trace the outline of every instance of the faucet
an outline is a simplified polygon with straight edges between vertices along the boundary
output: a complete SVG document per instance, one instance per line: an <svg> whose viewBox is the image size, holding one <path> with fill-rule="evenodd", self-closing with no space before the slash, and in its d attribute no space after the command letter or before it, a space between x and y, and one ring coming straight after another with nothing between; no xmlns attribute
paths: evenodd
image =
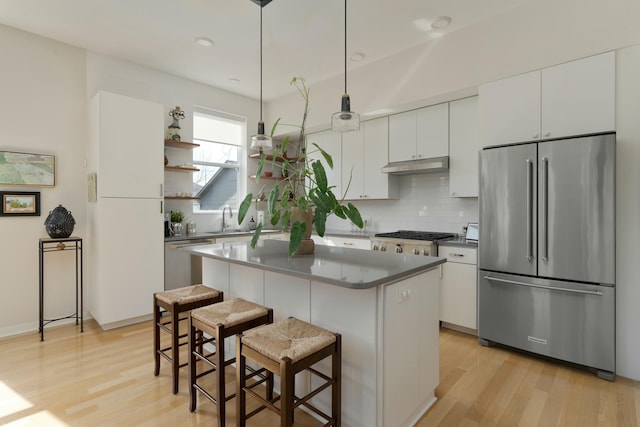
<svg viewBox="0 0 640 427"><path fill-rule="evenodd" d="M225 213L226 209L229 209L229 218L232 218L233 216L231 207L228 205L227 205L223 207L222 218L222 231L225 232L227 227L225 219Z"/></svg>

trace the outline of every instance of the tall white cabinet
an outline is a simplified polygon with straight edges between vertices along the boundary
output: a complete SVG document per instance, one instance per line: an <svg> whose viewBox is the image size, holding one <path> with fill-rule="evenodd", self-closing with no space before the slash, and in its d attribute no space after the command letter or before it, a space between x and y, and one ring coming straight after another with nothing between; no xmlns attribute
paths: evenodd
<svg viewBox="0 0 640 427"><path fill-rule="evenodd" d="M103 329L109 329L149 318L152 312L152 294L163 290L164 285L163 254L163 191L164 169L163 140L164 122L163 105L106 92L99 92L92 100L89 106L89 145L87 173L97 173L97 199L88 203L88 267L90 279L87 287L90 313Z"/></svg>

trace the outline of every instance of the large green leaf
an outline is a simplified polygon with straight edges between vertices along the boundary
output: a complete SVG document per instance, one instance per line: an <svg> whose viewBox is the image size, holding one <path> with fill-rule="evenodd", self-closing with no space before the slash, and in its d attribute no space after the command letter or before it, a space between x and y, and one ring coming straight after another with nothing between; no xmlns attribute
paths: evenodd
<svg viewBox="0 0 640 427"><path fill-rule="evenodd" d="M331 169L333 169L333 165L332 156L324 150L318 145L316 143L312 143L321 153L327 163Z"/></svg>
<svg viewBox="0 0 640 427"><path fill-rule="evenodd" d="M342 219L347 219L347 217L345 214L345 209L343 206L339 205L334 208L333 213L337 216Z"/></svg>
<svg viewBox="0 0 640 427"><path fill-rule="evenodd" d="M254 249L260 237L263 226L263 224L261 223L259 223L256 228L252 237L251 243L251 247Z"/></svg>
<svg viewBox="0 0 640 427"><path fill-rule="evenodd" d="M266 160L266 155L264 154L262 154L260 158L260 159L257 170L256 171L256 182L259 182L260 176L261 178L262 173Z"/></svg>
<svg viewBox="0 0 640 427"><path fill-rule="evenodd" d="M253 198L253 194L249 193L243 200L240 205L239 207L238 216L238 224L241 224L243 222L246 215L250 206L251 202Z"/></svg>
<svg viewBox="0 0 640 427"><path fill-rule="evenodd" d="M306 225L304 221L296 221L291 225L290 235L289 248L288 253L290 258L300 246L304 235L306 231Z"/></svg>
<svg viewBox="0 0 640 427"><path fill-rule="evenodd" d="M282 118L278 118L274 123L272 127L270 136L273 137L275 133L277 127L281 119Z"/></svg>
<svg viewBox="0 0 640 427"><path fill-rule="evenodd" d="M328 183L326 173L324 167L320 161L316 159L312 164L313 171L315 176L315 181L318 188L322 191L327 191Z"/></svg>
<svg viewBox="0 0 640 427"><path fill-rule="evenodd" d="M326 223L327 215L324 213L318 210L317 209L314 213L314 217L313 222L315 226L316 233L320 236L323 237L325 233L326 227Z"/></svg>
<svg viewBox="0 0 640 427"><path fill-rule="evenodd" d="M344 209L344 211L347 216L355 225L361 229L362 229L364 225L359 211L356 206L349 202L347 208Z"/></svg>
<svg viewBox="0 0 640 427"><path fill-rule="evenodd" d="M275 207L276 202L278 198L279 192L278 186L276 184L271 190L269 194L268 203L268 214L273 215L276 210Z"/></svg>
<svg viewBox="0 0 640 427"><path fill-rule="evenodd" d="M272 225L276 225L280 219L281 213L279 210L273 213L271 217L271 221L270 221Z"/></svg>

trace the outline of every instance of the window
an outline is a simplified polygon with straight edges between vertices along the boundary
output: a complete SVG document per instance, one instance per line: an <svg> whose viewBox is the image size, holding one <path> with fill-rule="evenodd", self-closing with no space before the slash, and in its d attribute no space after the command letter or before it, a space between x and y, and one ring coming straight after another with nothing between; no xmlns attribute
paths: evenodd
<svg viewBox="0 0 640 427"><path fill-rule="evenodd" d="M194 142L201 145L193 150L193 165L201 171L193 174L193 191L199 198L194 204L193 213L221 210L226 204L236 208L240 203L241 173L243 154L243 142L246 138L246 128L245 119L213 111L198 108L194 109L193 120L193 126Z"/></svg>

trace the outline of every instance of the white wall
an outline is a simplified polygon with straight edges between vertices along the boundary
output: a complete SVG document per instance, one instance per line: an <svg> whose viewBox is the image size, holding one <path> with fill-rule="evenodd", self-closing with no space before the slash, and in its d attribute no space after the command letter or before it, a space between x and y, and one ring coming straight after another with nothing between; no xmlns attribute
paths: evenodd
<svg viewBox="0 0 640 427"><path fill-rule="evenodd" d="M85 51L0 25L0 54L3 59L0 68L0 149L51 154L56 156L56 187L0 186L0 190L23 191L39 191L41 195L41 217L0 217L0 297L3 303L0 312L0 336L36 330L38 326L38 239L48 237L43 224L49 212L60 203L71 211L76 221L73 235L84 236L86 227L85 203L86 199L86 180L84 170L85 144ZM65 316L75 311L74 287L76 282L72 252L47 253L45 260L45 317L50 318Z"/></svg>
<svg viewBox="0 0 640 427"><path fill-rule="evenodd" d="M617 51L617 73L616 77L617 91L616 117L617 139L617 228L616 244L617 266L617 369L620 374L635 379L640 379L640 339L638 339L638 328L640 324L640 310L638 306L640 299L640 287L638 261L640 234L640 107L640 45Z"/></svg>

